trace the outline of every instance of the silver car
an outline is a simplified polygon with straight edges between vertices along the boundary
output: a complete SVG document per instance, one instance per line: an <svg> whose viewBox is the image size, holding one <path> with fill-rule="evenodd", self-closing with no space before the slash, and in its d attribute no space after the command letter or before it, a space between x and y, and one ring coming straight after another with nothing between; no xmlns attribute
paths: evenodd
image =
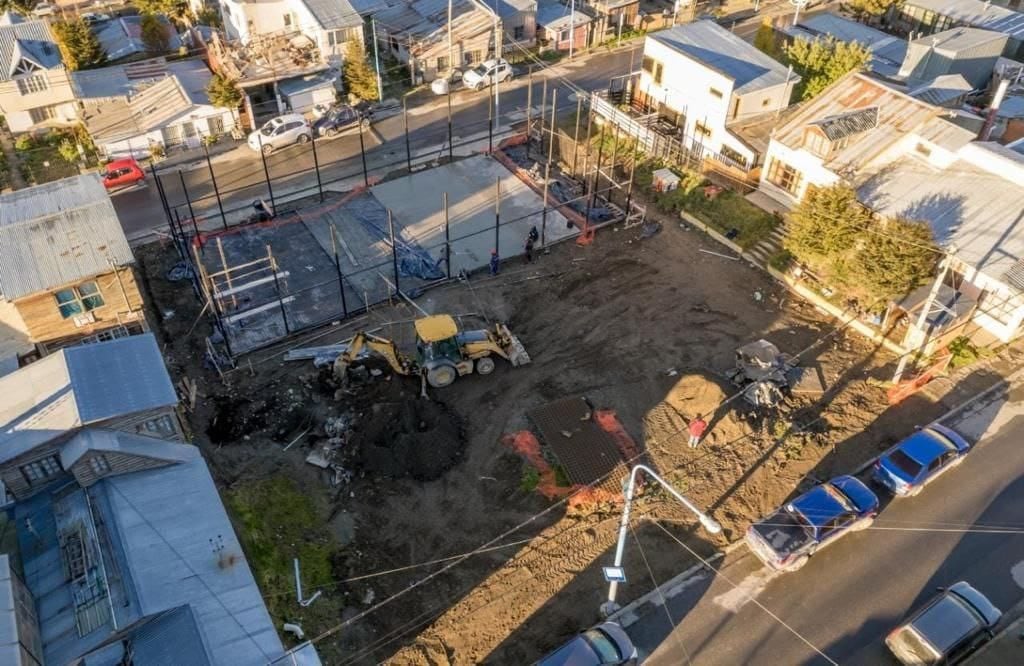
<svg viewBox="0 0 1024 666"><path fill-rule="evenodd" d="M936 664L956 664L992 637L992 629L999 621L1002 613L985 596L966 582L960 581L946 589L909 620L891 632L885 641L890 650L902 664L917 666Z"/></svg>
<svg viewBox="0 0 1024 666"><path fill-rule="evenodd" d="M578 635L541 659L535 666L632 666L638 662L638 652L621 626L614 622L605 622Z"/></svg>
<svg viewBox="0 0 1024 666"><path fill-rule="evenodd" d="M287 114L274 118L266 123L258 130L251 132L248 138L248 146L255 151L261 151L267 156L275 150L297 143L304 144L311 140L312 131L308 122L301 114Z"/></svg>

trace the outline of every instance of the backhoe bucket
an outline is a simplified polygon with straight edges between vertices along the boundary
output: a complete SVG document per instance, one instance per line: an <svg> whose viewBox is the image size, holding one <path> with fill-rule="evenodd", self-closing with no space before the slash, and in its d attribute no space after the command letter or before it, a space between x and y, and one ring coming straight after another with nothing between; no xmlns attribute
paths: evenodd
<svg viewBox="0 0 1024 666"><path fill-rule="evenodd" d="M513 367L518 367L530 363L531 359L524 346L518 338L510 331L506 325L498 323L496 327L499 335L504 345L504 351Z"/></svg>

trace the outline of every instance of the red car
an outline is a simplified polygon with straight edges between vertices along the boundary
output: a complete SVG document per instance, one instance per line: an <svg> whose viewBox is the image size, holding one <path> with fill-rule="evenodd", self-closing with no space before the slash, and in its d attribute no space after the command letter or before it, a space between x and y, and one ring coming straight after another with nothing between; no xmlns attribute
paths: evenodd
<svg viewBox="0 0 1024 666"><path fill-rule="evenodd" d="M108 190L128 186L145 180L145 173L134 158L126 158L109 162L105 167L103 178L104 185Z"/></svg>

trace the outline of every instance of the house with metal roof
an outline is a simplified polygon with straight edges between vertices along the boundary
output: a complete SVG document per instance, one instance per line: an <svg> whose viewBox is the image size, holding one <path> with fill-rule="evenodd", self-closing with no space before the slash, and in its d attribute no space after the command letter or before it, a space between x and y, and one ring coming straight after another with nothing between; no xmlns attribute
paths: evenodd
<svg viewBox="0 0 1024 666"><path fill-rule="evenodd" d="M511 52L515 55L521 55L520 49L534 46L536 42L538 4L537 0L497 0L493 3L501 20L504 33L503 39L505 52Z"/></svg>
<svg viewBox="0 0 1024 666"><path fill-rule="evenodd" d="M0 195L0 294L3 300L15 308L35 349L33 355L45 354L70 344L124 336L146 330L143 302L132 268L134 259L114 208L98 174L92 173L64 179ZM32 355L18 362L30 360Z"/></svg>
<svg viewBox="0 0 1024 666"><path fill-rule="evenodd" d="M784 27L783 31L789 38L811 40L828 37L844 43L859 43L871 52L870 71L884 77L895 77L898 73L907 51L907 41L864 24L829 12L822 12L815 14L802 16L798 24Z"/></svg>
<svg viewBox="0 0 1024 666"><path fill-rule="evenodd" d="M204 137L219 137L231 131L235 124L235 111L212 105L206 90L213 75L200 58L163 63L158 74L156 66L148 67L149 78L128 78L126 71L138 71L129 65L75 73L74 80L83 98L82 120L99 151L108 158L134 157L139 159L150 156L153 146L159 146L168 151L178 148L198 148ZM115 94L124 88L128 90L122 95Z"/></svg>
<svg viewBox="0 0 1024 666"><path fill-rule="evenodd" d="M967 27L958 27L913 40L909 43L906 56L898 74L899 78L906 81L909 86L917 86L924 82L946 75L960 75L977 90L987 87L991 80L996 63L1004 51L1009 38L1004 33Z"/></svg>
<svg viewBox="0 0 1024 666"><path fill-rule="evenodd" d="M306 35L316 46L318 57L331 67L338 67L343 62L347 43L352 40L363 41L363 22L359 14L347 0L288 0L269 2L262 0L222 0L220 7L226 34L229 40L237 40L244 44L250 44L263 37Z"/></svg>
<svg viewBox="0 0 1024 666"><path fill-rule="evenodd" d="M48 24L42 20L23 20L13 15L0 26L0 110L10 130L16 133L29 131L36 128L72 123L77 120L77 108L74 101L74 93L56 43Z"/></svg>
<svg viewBox="0 0 1024 666"><path fill-rule="evenodd" d="M588 48L591 27L594 18L582 4L573 10L558 0L541 0L538 4L536 18L538 32L537 36L544 46L557 51L570 51L570 45L574 51Z"/></svg>
<svg viewBox="0 0 1024 666"><path fill-rule="evenodd" d="M640 76L635 88L634 99L646 107L656 109L661 117L676 128L684 143L718 155L745 170L753 169L761 160L761 151L737 129L757 117L772 116L789 106L794 86L800 81L800 77L781 64L713 21L702 20L650 34L645 39Z"/></svg>
<svg viewBox="0 0 1024 666"><path fill-rule="evenodd" d="M144 55L150 52L142 37L142 16L138 15L118 17L108 21L103 21L96 24L93 29L95 34L106 54L109 61L114 62ZM167 38L167 53L177 53L182 45L181 39L170 20L165 16L161 14L155 17L163 29Z"/></svg>
<svg viewBox="0 0 1024 666"><path fill-rule="evenodd" d="M1019 60L1024 59L1024 14L985 0L908 0L891 6L886 20L890 26L907 34L918 36L926 36L963 26L983 29L1002 33L1008 36L1005 55Z"/></svg>

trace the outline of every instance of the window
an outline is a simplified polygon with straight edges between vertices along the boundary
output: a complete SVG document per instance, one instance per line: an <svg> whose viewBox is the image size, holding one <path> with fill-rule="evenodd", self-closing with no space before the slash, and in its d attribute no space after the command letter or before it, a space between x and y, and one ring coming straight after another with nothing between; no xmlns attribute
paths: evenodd
<svg viewBox="0 0 1024 666"><path fill-rule="evenodd" d="M207 118L206 122L207 122L208 131L211 136L219 136L224 134L224 122L222 116L213 116Z"/></svg>
<svg viewBox="0 0 1024 666"><path fill-rule="evenodd" d="M771 98L764 98L761 103L762 108L765 107L769 106L771 102Z"/></svg>
<svg viewBox="0 0 1024 666"><path fill-rule="evenodd" d="M62 318L66 319L95 309L104 305L104 301L96 281L89 281L78 285L57 291L54 295Z"/></svg>
<svg viewBox="0 0 1024 666"><path fill-rule="evenodd" d="M831 148L831 144L827 138L816 129L810 128L805 131L804 142L804 147L811 152L820 157L827 156Z"/></svg>
<svg viewBox="0 0 1024 666"><path fill-rule="evenodd" d="M137 431L141 434L147 434L159 437L173 437L177 435L178 431L172 416L168 414L165 414L142 423L137 427Z"/></svg>
<svg viewBox="0 0 1024 666"><path fill-rule="evenodd" d="M195 124L190 121L183 123L183 135L187 138L193 138L197 135Z"/></svg>
<svg viewBox="0 0 1024 666"><path fill-rule="evenodd" d="M354 39L358 39L358 33L356 28L347 28L330 31L327 34L329 46L341 46Z"/></svg>
<svg viewBox="0 0 1024 666"><path fill-rule="evenodd" d="M715 88L713 88L713 87L709 89L709 93L714 97L720 99L723 97L723 93Z"/></svg>
<svg viewBox="0 0 1024 666"><path fill-rule="evenodd" d="M290 28L293 24L293 19L292 14L288 13L283 15L283 23L285 28Z"/></svg>
<svg viewBox="0 0 1024 666"><path fill-rule="evenodd" d="M478 62L482 59L482 54L481 50L472 50L474 51L469 51L464 54L464 59L467 64Z"/></svg>
<svg viewBox="0 0 1024 666"><path fill-rule="evenodd" d="M662 80L663 68L663 64L649 56L644 56L642 63L642 69L650 74L656 84L660 84Z"/></svg>
<svg viewBox="0 0 1024 666"><path fill-rule="evenodd" d="M89 460L90 467L97 476L102 476L111 471L111 468L109 463L105 456L101 454L97 454L92 456Z"/></svg>
<svg viewBox="0 0 1024 666"><path fill-rule="evenodd" d="M570 31L567 29L559 32L558 41L561 42L565 42L569 41L570 37Z"/></svg>
<svg viewBox="0 0 1024 666"><path fill-rule="evenodd" d="M20 94L23 95L44 91L48 89L48 82L45 75L32 75L23 77L17 79L17 86Z"/></svg>
<svg viewBox="0 0 1024 666"><path fill-rule="evenodd" d="M56 118L56 113L55 106L46 106L30 109L29 112L30 118L34 124L41 123Z"/></svg>
<svg viewBox="0 0 1024 666"><path fill-rule="evenodd" d="M795 169L791 166L777 159L773 159L768 174L768 181L774 185L790 193L795 195L798 190L803 176Z"/></svg>
<svg viewBox="0 0 1024 666"><path fill-rule="evenodd" d="M49 456L24 464L20 469L23 475L28 482L32 484L47 480L60 473L62 469L56 456Z"/></svg>
<svg viewBox="0 0 1024 666"><path fill-rule="evenodd" d="M696 133L706 138L710 137L712 133L712 129L702 122L698 121L695 125L694 129Z"/></svg>
<svg viewBox="0 0 1024 666"><path fill-rule="evenodd" d="M436 59L436 69L438 72L442 72L446 71L449 67L449 59L447 56L443 56Z"/></svg>
<svg viewBox="0 0 1024 666"><path fill-rule="evenodd" d="M513 40L522 40L525 34L525 30L524 26L515 26L513 30Z"/></svg>

